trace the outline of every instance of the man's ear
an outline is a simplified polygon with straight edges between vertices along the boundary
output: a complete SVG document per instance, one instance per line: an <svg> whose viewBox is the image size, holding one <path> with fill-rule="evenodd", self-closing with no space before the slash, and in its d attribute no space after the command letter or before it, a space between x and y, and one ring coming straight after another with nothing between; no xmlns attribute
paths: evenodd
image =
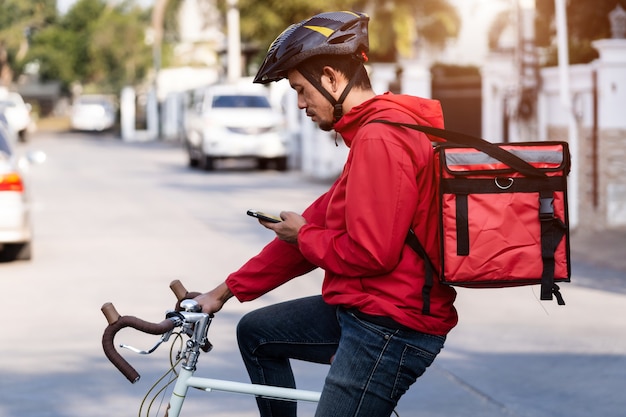
<svg viewBox="0 0 626 417"><path fill-rule="evenodd" d="M330 66L324 66L322 73L322 84L325 89L330 92L335 93L341 88L339 86L342 81L343 77L342 73L338 72L337 70Z"/></svg>

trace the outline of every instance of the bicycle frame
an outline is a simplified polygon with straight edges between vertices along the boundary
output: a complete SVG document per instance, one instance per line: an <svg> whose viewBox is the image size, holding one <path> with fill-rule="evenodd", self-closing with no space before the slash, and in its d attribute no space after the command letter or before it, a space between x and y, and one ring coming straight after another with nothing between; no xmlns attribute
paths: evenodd
<svg viewBox="0 0 626 417"><path fill-rule="evenodd" d="M186 396L189 387L201 389L207 391L217 391L237 393L284 400L318 402L320 397L319 392L254 384L198 377L193 376L194 372L183 368L179 373L175 387L170 399L170 405L168 413L168 417L179 417L180 412Z"/></svg>
<svg viewBox="0 0 626 417"><path fill-rule="evenodd" d="M160 323L152 323L130 316L120 316L111 303L105 303L101 309L109 323L103 335L102 342L105 354L109 359L126 377L133 384L141 378L136 371L115 349L113 342L116 333L124 327L131 327L149 334L161 335L161 339L151 350L143 351L124 345L120 346L141 354L150 354L162 343L168 340L172 333L173 329L179 327L181 332L189 337L180 353L183 362L178 374L170 400L169 406L166 416L171 417L179 417L184 402L189 388L197 388L208 392L218 391L245 394L274 399L297 401L318 402L321 394L314 391L238 382L228 380L214 379L194 376L201 351L208 352L212 347L207 337L209 327L213 316L202 312L197 302L191 299L193 295L187 292L179 281L174 281L170 286L179 300L181 311L167 311L165 320Z"/></svg>
<svg viewBox="0 0 626 417"><path fill-rule="evenodd" d="M189 388L196 388L208 391L219 391L237 393L286 400L318 402L320 397L319 392L231 381L227 380L213 379L194 376L197 362L199 358L200 350L204 348L210 350L207 346L208 341L206 337L211 321L210 315L194 312L199 307L194 300L185 300L180 305L186 310L182 314L186 323L194 323L190 338L187 342L183 356L185 360L178 375L174 389L170 399L168 417L178 417Z"/></svg>

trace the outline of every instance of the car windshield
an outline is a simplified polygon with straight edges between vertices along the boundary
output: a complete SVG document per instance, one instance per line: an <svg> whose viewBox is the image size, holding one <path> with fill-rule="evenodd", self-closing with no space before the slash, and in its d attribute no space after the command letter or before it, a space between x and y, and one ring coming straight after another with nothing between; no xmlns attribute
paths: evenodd
<svg viewBox="0 0 626 417"><path fill-rule="evenodd" d="M77 99L77 104L82 105L94 105L109 106L111 105L109 101L108 102L105 98L97 97L92 97L84 96Z"/></svg>
<svg viewBox="0 0 626 417"><path fill-rule="evenodd" d="M268 100L265 96L257 95L222 95L213 97L212 108L269 108L270 104Z"/></svg>

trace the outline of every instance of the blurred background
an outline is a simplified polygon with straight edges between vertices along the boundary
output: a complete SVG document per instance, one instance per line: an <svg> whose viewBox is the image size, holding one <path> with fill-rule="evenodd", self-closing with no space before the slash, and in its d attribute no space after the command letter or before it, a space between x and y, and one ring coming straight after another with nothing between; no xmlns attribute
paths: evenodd
<svg viewBox="0 0 626 417"><path fill-rule="evenodd" d="M185 124L192 111L201 112L198 99L206 87L218 83L235 83L253 75L271 41L288 25L320 12L337 9L366 11L370 16L370 70L376 92L390 91L436 98L442 102L448 128L484 137L494 142L534 140L568 140L574 161L570 189L570 218L572 225L596 230L626 226L626 167L623 162L626 126L620 110L626 101L626 16L624 0L386 0L305 1L301 0L4 0L0 6L0 98L11 92L19 94L32 119L15 128L23 142L39 126L52 122L69 129L114 130L120 139L130 141L161 140L177 141L191 149L190 158L199 161L193 134ZM269 99L284 112L289 169L299 169L315 178L333 178L340 171L347 151L335 152L333 140L318 140L323 135L295 109L294 99L286 84L272 85ZM72 112L85 94L92 105Z"/></svg>
<svg viewBox="0 0 626 417"><path fill-rule="evenodd" d="M303 210L339 175L349 150L333 132L321 132L297 107L293 93L284 81L264 88L250 82L269 45L285 27L322 11L350 9L370 14L370 59L367 65L375 91L412 94L441 100L447 128L498 142L556 140L569 142L573 163L568 182L573 282L561 287L568 306L540 302L535 288L460 291L457 304L461 318L438 361L404 398L398 410L402 416L622 417L626 405L622 391L626 381L626 326L624 322L626 259L626 0L64 0L4 0L0 2L0 302L5 312L0 320L0 417L51 417L135 415L140 400L158 375L167 353L160 349L157 360L132 357L147 376L131 387L106 360L99 345L105 323L99 307L112 300L120 312L158 322L174 300L166 285L180 278L190 290L207 291L257 252L272 236L244 211ZM316 271L248 304L230 303L215 322L211 338L217 348L203 362L203 371L226 379L247 380L233 334L238 319L250 309L290 298L319 293L321 273ZM254 399L219 396L212 402L203 397L191 411L218 416L255 416ZM298 381L304 388L319 389L327 368L298 365ZM136 346L151 347L151 339Z"/></svg>

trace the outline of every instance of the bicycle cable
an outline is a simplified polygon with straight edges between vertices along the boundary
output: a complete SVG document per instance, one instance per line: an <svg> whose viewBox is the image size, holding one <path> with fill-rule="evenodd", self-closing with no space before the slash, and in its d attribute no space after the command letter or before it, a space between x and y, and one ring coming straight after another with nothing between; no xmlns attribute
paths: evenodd
<svg viewBox="0 0 626 417"><path fill-rule="evenodd" d="M170 347L170 367L149 389L141 402L138 413L138 417L142 416L143 409L146 402L151 394L154 393L154 395L148 404L145 416L149 417L153 405L158 397L161 397L161 402L159 403L158 410L160 410L163 404L165 390L175 381L178 376L176 368L183 359L181 355L183 343L183 338L181 333L174 333L175 337ZM173 376L158 391L154 392L154 391L168 375ZM180 342L178 353L175 355L173 354L176 341Z"/></svg>

